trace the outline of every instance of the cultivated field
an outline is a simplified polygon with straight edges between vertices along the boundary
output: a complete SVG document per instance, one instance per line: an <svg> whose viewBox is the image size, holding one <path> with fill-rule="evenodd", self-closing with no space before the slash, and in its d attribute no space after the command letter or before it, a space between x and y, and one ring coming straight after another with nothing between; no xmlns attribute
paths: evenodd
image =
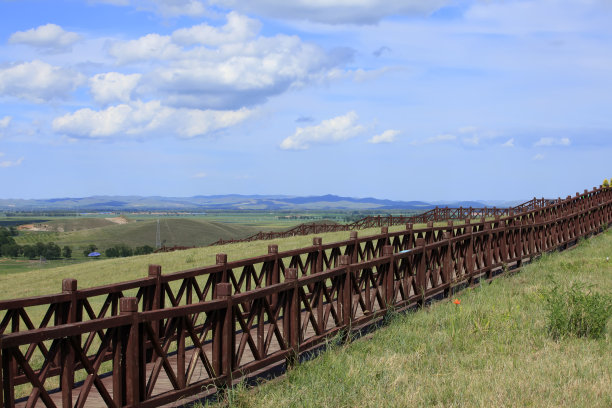
<svg viewBox="0 0 612 408"><path fill-rule="evenodd" d="M267 253L268 244L278 244L280 251L304 247L312 244L312 236L297 236L270 241L258 241L219 246L196 248L188 250L112 259L89 259L77 264L51 268L39 267L41 264L34 262L29 271L21 269L14 273L6 273L0 274L0 286L12 289L0 292L0 299L4 299L39 295L60 292L62 278L74 278L78 280L79 288L84 288L146 277L148 264L157 264L162 266L162 272L167 273L214 264L216 253L227 253L229 261L261 255ZM323 238L324 243L348 239L349 232L335 232L316 235ZM379 228L359 231L359 236L379 234ZM403 230L403 226L389 227L390 231ZM19 280L19 285L12 285L15 280Z"/></svg>

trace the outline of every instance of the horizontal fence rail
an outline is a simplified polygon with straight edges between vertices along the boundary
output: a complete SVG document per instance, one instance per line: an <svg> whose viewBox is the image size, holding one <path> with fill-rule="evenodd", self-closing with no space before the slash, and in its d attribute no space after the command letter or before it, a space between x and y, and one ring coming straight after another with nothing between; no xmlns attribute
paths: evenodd
<svg viewBox="0 0 612 408"><path fill-rule="evenodd" d="M473 207L443 208L436 207L423 213L411 216L368 216L349 224L325 223L304 223L285 231L260 232L246 238L225 240L220 239L208 246L223 245L232 243L247 242L262 240L268 240L330 232L352 231L387 226L403 225L408 223L417 224L424 224L449 220L459 220L470 218L505 216L541 208L561 200L557 199L535 198L511 208L486 207L480 208ZM173 248L161 248L155 252L166 252L181 249L190 249L186 247L175 247Z"/></svg>
<svg viewBox="0 0 612 408"><path fill-rule="evenodd" d="M404 230L390 233L385 225L377 236L360 237L353 231L347 241L325 244L317 237L309 247L279 253L277 245L270 245L266 255L229 262L225 254L218 254L215 265L162 275L160 266L150 265L147 278L80 290L75 279L65 279L60 294L0 301L0 384L0 406L132 406L153 407L173 402L185 396L212 392L278 364L292 364L301 355L322 345L329 336L347 333L380 320L389 309L400 310L420 305L435 297L448 296L454 288L491 278L509 268L518 268L533 257L574 244L579 238L598 233L612 222L612 189L599 188L563 200L535 203L519 214L476 219L466 218L461 224L448 221L446 225L415 228L409 222Z"/></svg>

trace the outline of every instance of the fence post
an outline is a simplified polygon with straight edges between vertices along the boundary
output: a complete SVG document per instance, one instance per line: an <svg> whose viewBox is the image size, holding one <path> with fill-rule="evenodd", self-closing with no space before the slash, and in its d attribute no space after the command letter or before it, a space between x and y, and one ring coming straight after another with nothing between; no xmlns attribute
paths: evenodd
<svg viewBox="0 0 612 408"><path fill-rule="evenodd" d="M61 341L60 365L61 369L60 382L60 386L62 394L62 407L67 408L72 407L72 391L74 384L74 366L75 354L74 349L70 346L68 338ZM70 295L70 300L61 306L58 324L65 324L76 322L77 302L76 296L77 292L77 279L65 278L62 282L62 292Z"/></svg>
<svg viewBox="0 0 612 408"><path fill-rule="evenodd" d="M297 361L299 356L300 332L300 317L299 302L298 279L298 273L296 268L289 268L286 270L285 281L288 283L293 283L291 289L288 289L284 307L283 324L283 330L289 349L286 361L289 366L294 365Z"/></svg>
<svg viewBox="0 0 612 408"><path fill-rule="evenodd" d="M0 336L0 408L4 408L5 407L4 400L5 386L4 379L4 375L8 375L9 373L4 374L4 362L2 350L2 336ZM13 405L13 401L7 401L7 407Z"/></svg>
<svg viewBox="0 0 612 408"><path fill-rule="evenodd" d="M131 315L132 317L129 327L123 337L125 354L124 365L124 379L125 383L124 387L125 397L121 399L128 405L137 406L140 401L140 363L139 365L140 356L139 349L140 343L138 315L138 299L135 297L122 297L120 300L120 315Z"/></svg>
<svg viewBox="0 0 612 408"><path fill-rule="evenodd" d="M421 296L420 300L418 301L419 305L424 306L426 286L426 259L425 242L424 238L416 238L416 245L419 250L420 249L420 254L419 260L417 266L416 283L417 285L418 295Z"/></svg>
<svg viewBox="0 0 612 408"><path fill-rule="evenodd" d="M234 334L232 310L233 306L231 299L231 283L218 283L216 286L216 299L223 299L227 300L225 308L219 311L214 322L213 337L213 367L215 376L219 377L217 383L218 388L223 388L231 386L232 362L234 354L233 352Z"/></svg>
<svg viewBox="0 0 612 408"><path fill-rule="evenodd" d="M216 276L213 282L213 298L216 298L216 292L218 283L227 283L227 254L223 253L216 253L216 265L222 266L221 272L215 273Z"/></svg>
<svg viewBox="0 0 612 408"><path fill-rule="evenodd" d="M316 260L311 267L311 273L315 273L322 272L323 270L323 259L322 238L320 237L313 237L313 246L317 246L317 251Z"/></svg>
<svg viewBox="0 0 612 408"><path fill-rule="evenodd" d="M411 249L414 247L414 240L413 223L407 223L406 226L406 236L404 240L404 245L402 249L404 250Z"/></svg>
<svg viewBox="0 0 612 408"><path fill-rule="evenodd" d="M357 263L359 254L358 255L359 249L358 236L358 232L356 231L351 231L349 237L350 240L353 240L353 250L351 254L351 263Z"/></svg>
<svg viewBox="0 0 612 408"><path fill-rule="evenodd" d="M450 288L452 276L451 271L452 241L451 243L452 233L448 231L443 232L443 237L447 244L443 260L443 282L446 287L444 290L444 297L448 297L450 293Z"/></svg>
<svg viewBox="0 0 612 408"><path fill-rule="evenodd" d="M280 282L280 277L278 257L278 245L272 244L268 246L268 254L274 254L274 261L272 269L266 276L266 286L270 286L276 284ZM274 293L269 297L270 305L274 308L277 303L278 299L278 293Z"/></svg>
<svg viewBox="0 0 612 408"><path fill-rule="evenodd" d="M383 256L389 258L388 261L389 262L385 277L384 278L384 297L387 309L394 304L394 278L395 262L394 249L392 245L387 245L383 247Z"/></svg>
<svg viewBox="0 0 612 408"><path fill-rule="evenodd" d="M343 326L347 327L351 324L352 310L352 286L351 288L352 280L352 268L350 265L350 256L341 256L339 260L341 266L345 267L345 273L343 277L341 277L341 300L340 304L341 316Z"/></svg>
<svg viewBox="0 0 612 408"><path fill-rule="evenodd" d="M162 279L162 269L161 265L150 264L148 267L148 277L156 280L155 283L150 289L148 295L148 302L143 302L143 311L164 309L164 295ZM152 328L155 335L159 338L163 328L163 320L161 320L152 322ZM151 349L147 351L147 361L150 361L155 352Z"/></svg>
<svg viewBox="0 0 612 408"><path fill-rule="evenodd" d="M484 263L484 267L486 271L487 278L492 278L492 251L493 237L491 229L491 222L484 222L484 227L485 234L483 238Z"/></svg>
<svg viewBox="0 0 612 408"><path fill-rule="evenodd" d="M522 240L522 234L523 224L520 218L515 218L515 225L516 228L515 233L515 256L517 259L516 264L516 268L520 268L522 264L523 250L522 252L523 247Z"/></svg>
<svg viewBox="0 0 612 408"><path fill-rule="evenodd" d="M428 221L426 225L427 225L427 229L425 235L426 244L431 244L433 241L433 232L434 222L432 221Z"/></svg>
<svg viewBox="0 0 612 408"><path fill-rule="evenodd" d="M473 227L470 223L470 219L466 219L466 234L468 234L467 242L466 255L466 271L469 285L473 284L472 276L474 272L474 252L473 247L474 243L473 236Z"/></svg>
<svg viewBox="0 0 612 408"><path fill-rule="evenodd" d="M375 256L380 257L384 256L384 247L389 244L388 228L387 226L383 226L382 228L381 226L381 235L385 235L377 241L376 249L375 253L376 252Z"/></svg>

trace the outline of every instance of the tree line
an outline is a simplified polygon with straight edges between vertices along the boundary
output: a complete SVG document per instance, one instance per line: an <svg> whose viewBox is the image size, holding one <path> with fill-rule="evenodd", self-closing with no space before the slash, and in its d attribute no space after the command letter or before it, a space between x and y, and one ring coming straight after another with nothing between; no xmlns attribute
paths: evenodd
<svg viewBox="0 0 612 408"><path fill-rule="evenodd" d="M63 258L69 259L72 258L73 252L72 248L66 244L63 248L53 242L46 243L40 242L30 245L18 245L13 237L17 235L17 229L0 227L0 256L16 258L22 256L29 259L45 258L51 260ZM148 245L132 248L124 244L119 244L105 249L104 254L107 258L123 257L127 257L135 255L146 255L154 252L154 248ZM90 253L98 251L98 247L94 244L90 244L83 250L83 256L87 257Z"/></svg>

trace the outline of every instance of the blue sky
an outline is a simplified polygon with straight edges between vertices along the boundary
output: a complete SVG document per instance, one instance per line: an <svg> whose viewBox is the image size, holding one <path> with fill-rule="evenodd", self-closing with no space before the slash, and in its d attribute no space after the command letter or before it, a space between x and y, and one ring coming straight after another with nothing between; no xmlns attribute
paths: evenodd
<svg viewBox="0 0 612 408"><path fill-rule="evenodd" d="M249 0L0 0L0 198L44 198L98 195L150 195L183 196L235 193L305 195L331 194L404 200L511 199L564 196L592 187L611 177L612 125L612 4L607 0L428 1L400 0Z"/></svg>

